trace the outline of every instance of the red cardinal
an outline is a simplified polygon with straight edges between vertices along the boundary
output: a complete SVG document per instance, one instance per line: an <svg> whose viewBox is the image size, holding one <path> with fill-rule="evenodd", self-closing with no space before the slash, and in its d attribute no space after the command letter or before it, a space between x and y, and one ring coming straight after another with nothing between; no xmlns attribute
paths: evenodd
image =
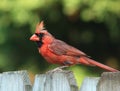
<svg viewBox="0 0 120 91"><path fill-rule="evenodd" d="M100 63L93 60L88 57L90 56L88 56L83 52L73 47L62 41L57 39L50 34L46 29L45 31L43 20L41 23L36 26L36 29L35 34L32 35L30 39L31 41L35 41L37 43L39 52L49 63L62 65L65 66L69 66L77 64L82 64L92 66L97 66L108 71L115 72L119 71L115 69Z"/></svg>

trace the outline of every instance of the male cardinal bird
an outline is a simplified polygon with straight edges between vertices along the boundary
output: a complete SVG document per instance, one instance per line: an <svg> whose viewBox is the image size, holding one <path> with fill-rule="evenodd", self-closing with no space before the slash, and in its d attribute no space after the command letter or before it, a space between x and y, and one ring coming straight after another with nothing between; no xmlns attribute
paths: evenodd
<svg viewBox="0 0 120 91"><path fill-rule="evenodd" d="M62 41L57 39L50 34L47 30L45 30L43 21L37 25L36 28L35 34L33 34L30 38L30 40L36 42L38 47L39 52L49 63L62 65L65 66L69 66L77 64L82 64L92 66L97 66L108 71L115 72L119 71L115 69L100 63L93 60L88 57L90 56L88 56L83 52L73 47Z"/></svg>

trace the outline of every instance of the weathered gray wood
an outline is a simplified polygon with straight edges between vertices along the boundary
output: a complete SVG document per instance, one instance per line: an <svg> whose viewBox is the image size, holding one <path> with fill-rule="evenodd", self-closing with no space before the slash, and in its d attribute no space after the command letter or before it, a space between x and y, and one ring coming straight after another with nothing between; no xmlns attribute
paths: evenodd
<svg viewBox="0 0 120 91"><path fill-rule="evenodd" d="M0 86L1 84L1 80L2 74L0 74Z"/></svg>
<svg viewBox="0 0 120 91"><path fill-rule="evenodd" d="M98 82L100 78L98 77L86 77L83 82L81 86L79 91L96 91L96 87Z"/></svg>
<svg viewBox="0 0 120 91"><path fill-rule="evenodd" d="M31 84L31 83L29 79L27 71L15 71L5 72L1 74L0 75L0 91L78 91L78 87L77 86L76 81L72 72L70 71L57 70L55 71L49 71L48 73L44 74L42 74L36 75L34 83L33 90ZM85 78L79 91L120 91L120 72L106 72L102 74L101 78L97 77L89 77Z"/></svg>
<svg viewBox="0 0 120 91"><path fill-rule="evenodd" d="M75 79L73 79L73 73L72 75L71 71L59 71L59 70L54 72L50 71L52 72L49 71L48 73L44 74L36 75L34 84L33 89L33 91L78 91L78 90Z"/></svg>
<svg viewBox="0 0 120 91"><path fill-rule="evenodd" d="M27 71L12 71L8 72L4 72L1 76L0 87L0 91L32 91L32 89L30 81L28 76Z"/></svg>
<svg viewBox="0 0 120 91"><path fill-rule="evenodd" d="M76 82L76 80L72 71L63 71L65 72L70 85L71 89L71 91L78 91L78 86Z"/></svg>
<svg viewBox="0 0 120 91"><path fill-rule="evenodd" d="M98 83L97 87L97 91L120 91L120 72L106 72L104 73L103 73L101 77L99 82Z"/></svg>

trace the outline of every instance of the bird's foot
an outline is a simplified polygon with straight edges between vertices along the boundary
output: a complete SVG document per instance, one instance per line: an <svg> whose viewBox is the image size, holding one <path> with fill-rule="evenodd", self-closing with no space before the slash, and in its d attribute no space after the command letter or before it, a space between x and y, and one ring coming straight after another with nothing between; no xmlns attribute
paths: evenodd
<svg viewBox="0 0 120 91"><path fill-rule="evenodd" d="M61 69L69 67L70 66L62 66L55 68L56 69Z"/></svg>
<svg viewBox="0 0 120 91"><path fill-rule="evenodd" d="M57 71L61 72L64 71L62 69L67 67L69 66L61 66L59 67L58 67L54 69L47 72L45 73L50 73L59 72Z"/></svg>

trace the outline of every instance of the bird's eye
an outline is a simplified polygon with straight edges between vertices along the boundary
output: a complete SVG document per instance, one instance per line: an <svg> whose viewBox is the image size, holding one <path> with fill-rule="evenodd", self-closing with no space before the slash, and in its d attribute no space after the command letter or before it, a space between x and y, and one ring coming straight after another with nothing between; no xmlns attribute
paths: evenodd
<svg viewBox="0 0 120 91"><path fill-rule="evenodd" d="M40 34L36 33L34 34L41 38L44 36L44 33L38 33Z"/></svg>
<svg viewBox="0 0 120 91"><path fill-rule="evenodd" d="M44 35L44 33L40 33L39 36L41 39Z"/></svg>

